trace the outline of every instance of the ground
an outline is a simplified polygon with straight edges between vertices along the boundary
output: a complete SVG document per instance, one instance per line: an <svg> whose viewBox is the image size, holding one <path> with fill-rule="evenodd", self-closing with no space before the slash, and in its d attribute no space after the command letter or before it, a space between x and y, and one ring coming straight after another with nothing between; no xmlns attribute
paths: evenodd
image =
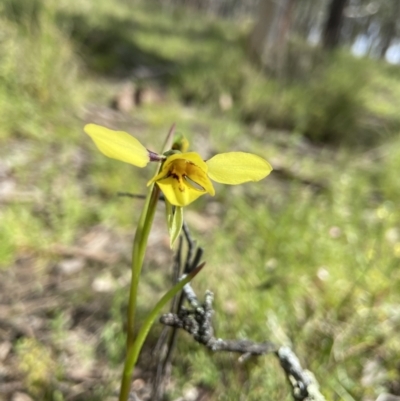
<svg viewBox="0 0 400 401"><path fill-rule="evenodd" d="M243 47L245 30L231 23L199 17L194 24L184 12L158 13L142 4L130 10L123 1L116 7L89 1L55 5L47 1L37 14L1 15L5 32L0 70L0 143L0 397L6 400L114 400L124 355L124 328L131 246L142 200L117 196L118 192L144 193L153 170L137 168L103 157L82 130L85 123L92 122L131 133L152 150L159 150L172 123L205 159L217 153L238 150L256 153L270 161L275 170L266 180L235 187L216 185L216 197L204 196L185 210L185 217L198 244L205 248L206 267L193 284L199 295L209 288L215 293L215 328L219 337L272 341L293 347L303 366L314 372L327 399L374 400L383 392L399 393L399 301L400 215L397 209L400 144L398 140L398 73L393 67L341 55L307 87L268 78L248 61ZM201 400L264 399L291 400L290 389L275 359L266 357L240 364L236 355L212 355L182 333L179 337L171 381L167 389L169 399ZM140 319L169 287L173 254L170 249L163 208L160 204L151 238L140 288ZM135 375L134 386L145 400L150 380L149 357L162 328L155 324ZM359 88L348 84L355 72L366 67L367 84ZM340 104L351 105L341 114Z"/></svg>

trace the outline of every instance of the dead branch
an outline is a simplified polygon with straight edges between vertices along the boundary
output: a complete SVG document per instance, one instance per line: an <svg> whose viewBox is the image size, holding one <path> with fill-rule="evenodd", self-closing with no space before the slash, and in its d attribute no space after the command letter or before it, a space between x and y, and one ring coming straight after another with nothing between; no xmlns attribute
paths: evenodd
<svg viewBox="0 0 400 401"><path fill-rule="evenodd" d="M200 304L190 284L184 287L183 291L191 306L191 310L183 307L176 314L168 313L161 316L160 321L162 324L187 331L197 342L205 346L213 352L221 351L238 353L242 354L241 360L252 355L258 356L273 353L277 356L288 380L291 385L293 398L297 401L324 401L325 399L319 391L319 385L312 373L302 368L298 358L290 348L284 346L280 347L270 342L257 343L247 340L226 340L214 337L214 331L212 325L211 318L214 313L212 306L213 300L213 295L211 291L206 291L204 303Z"/></svg>
<svg viewBox="0 0 400 401"><path fill-rule="evenodd" d="M228 340L215 337L212 322L214 297L212 291L206 291L203 302L199 301L191 285L187 284L184 288L178 302L174 302L169 313L160 316L160 322L166 326L172 327L173 331L169 341L166 355L163 361L159 363L156 379L153 389L154 400L159 400L163 391L160 391L163 378L169 370L172 352L176 342L177 329L182 329L189 333L196 341L214 352L232 352L241 354L240 360L246 359L250 356L259 356L273 353L278 359L287 379L291 386L294 400L299 401L326 401L319 391L319 385L312 373L302 368L298 358L290 348L283 346L279 347L271 342L256 343L249 340ZM182 250L183 242L181 238L174 265L174 281L182 274L188 273L199 263L203 253L202 249L198 248L195 254L196 244L190 235L188 227L185 223L183 229L188 248L185 263L182 262ZM189 309L183 305L185 300L189 303Z"/></svg>

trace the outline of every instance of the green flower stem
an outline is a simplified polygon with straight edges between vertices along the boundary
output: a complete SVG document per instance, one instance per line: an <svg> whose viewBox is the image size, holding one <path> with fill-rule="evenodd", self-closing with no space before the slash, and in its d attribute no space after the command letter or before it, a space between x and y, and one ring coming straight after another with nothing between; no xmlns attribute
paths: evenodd
<svg viewBox="0 0 400 401"><path fill-rule="evenodd" d="M165 305L189 282L197 275L204 265L204 263L200 265L168 291L158 302L149 314L143 323L134 342L133 346L129 348L124 368L121 388L120 401L124 401L128 399L132 374L140 352L146 338L155 320ZM122 389L126 389L124 394L122 394Z"/></svg>
<svg viewBox="0 0 400 401"><path fill-rule="evenodd" d="M146 199L135 235L132 254L132 274L128 307L127 328L127 351L134 340L134 325L136 308L137 294L139 281L148 239L155 213L160 192L159 187L153 184L149 191Z"/></svg>
<svg viewBox="0 0 400 401"><path fill-rule="evenodd" d="M127 324L127 356L125 362L124 371L121 382L119 401L127 401L129 397L131 378L135 363L130 356L134 350L134 329L135 315L137 304L138 285L149 235L155 213L160 192L159 187L153 184L149 191L140 217L133 244L132 259L132 273L128 305ZM129 377L126 372L130 372Z"/></svg>
<svg viewBox="0 0 400 401"><path fill-rule="evenodd" d="M138 226L135 235L132 254L132 273L129 297L127 323L127 352L120 390L119 401L127 401L129 397L132 373L140 350L154 319L151 320L147 330L142 334L143 338L141 343L137 346L137 339L135 342L134 331L135 316L137 304L138 286L149 235L154 218L156 208L160 193L160 188L156 185L152 184L149 188L145 203L140 216ZM174 133L175 125L173 125L168 134L163 148L163 152L168 146Z"/></svg>

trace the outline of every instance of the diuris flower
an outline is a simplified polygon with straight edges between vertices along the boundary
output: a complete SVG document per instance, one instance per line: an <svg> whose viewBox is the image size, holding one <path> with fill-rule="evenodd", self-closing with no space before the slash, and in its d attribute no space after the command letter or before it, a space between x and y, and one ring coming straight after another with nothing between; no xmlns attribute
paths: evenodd
<svg viewBox="0 0 400 401"><path fill-rule="evenodd" d="M172 205L179 206L185 206L189 204L205 193L209 193L212 197L216 194L211 182L207 174L208 170L208 166L196 152L179 153L169 156L163 164L160 173L151 179L148 184L156 183Z"/></svg>
<svg viewBox="0 0 400 401"><path fill-rule="evenodd" d="M214 197L215 191L211 180L224 184L235 185L250 181L258 181L266 177L272 170L270 164L262 158L253 154L241 152L221 153L204 162L200 155L194 152L159 155L146 149L137 139L122 131L115 131L93 124L89 124L84 127L85 132L91 137L101 152L109 157L126 162L139 167L144 167L151 161L163 161L161 171L152 178L148 184L156 183L164 194L168 202L172 205L179 207L187 206L199 197L207 193Z"/></svg>

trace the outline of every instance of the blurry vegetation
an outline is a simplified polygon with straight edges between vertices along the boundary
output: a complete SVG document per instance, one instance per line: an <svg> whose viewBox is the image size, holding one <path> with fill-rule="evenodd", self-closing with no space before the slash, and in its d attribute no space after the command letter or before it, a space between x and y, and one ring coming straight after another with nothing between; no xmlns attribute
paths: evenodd
<svg viewBox="0 0 400 401"><path fill-rule="evenodd" d="M121 318L126 302L126 261L140 202L115 197L117 191L144 192L147 173L99 156L81 132L84 119L130 131L157 149L172 121L205 158L218 151L241 150L263 154L277 170L264 182L236 188L218 186L216 197L201 199L185 214L206 254L207 272L195 282L199 293L207 288L216 292L217 335L289 344L316 375L327 399L375 399L381 391L399 392L400 315L399 304L400 219L398 173L400 166L399 116L400 86L398 66L388 66L383 61L352 57L344 48L326 57L300 38L284 57L297 62L280 74L268 74L248 58L246 48L250 26L199 14L193 10L160 6L138 1L23 1L5 0L1 3L0 62L0 259L2 282L1 293L22 303L29 292L35 300L58 288L56 312L71 313L71 318L54 318L54 311L38 314L54 322L43 326L43 340L12 339L19 373L25 377L25 389L36 400L52 386L52 376L60 374L53 355L76 355L94 360L95 372L108 369L96 391L80 399L105 399L115 384L119 370L108 365L120 363L124 345ZM181 335L169 395L179 397L186 386L198 386L214 400L237 400L239 392L248 400L291 400L287 385L273 358L266 357L240 364L235 355L213 356ZM54 251L54 245L85 247L97 230L112 235L110 241L124 257L111 264L85 258L84 269L74 273L59 273L59 265L70 256ZM141 309L147 308L168 282L169 251L162 246L166 232L162 213L144 277ZM163 89L167 100L135 109L126 115L107 108L121 81ZM78 350L66 344L63 331L79 344ZM112 289L105 295L95 289L105 282ZM30 291L20 291L20 279ZM63 394L49 396L62 401ZM76 340L83 330L87 336Z"/></svg>
<svg viewBox="0 0 400 401"><path fill-rule="evenodd" d="M30 2L5 0L2 4L1 22L2 28L1 36L0 91L1 127L0 138L8 137L11 133L21 136L31 136L42 139L46 138L46 130L50 130L49 118L57 118L60 124L64 123L62 118L68 117L59 113L60 109L71 106L75 99L75 90L78 61L74 56L71 44L66 34L60 30L55 22L54 10L50 7L46 7L39 0Z"/></svg>
<svg viewBox="0 0 400 401"><path fill-rule="evenodd" d="M73 32L77 32L80 43L84 43L84 58L98 73L115 74L129 76L129 70L135 74L140 66L148 65L155 75L160 74L160 83L165 85L187 104L205 106L213 109L223 107L223 97L231 99L232 107L231 114L245 122L261 121L271 128L284 128L293 129L315 141L365 145L396 131L400 126L400 117L391 107L400 102L399 85L396 76L392 75L385 64L363 58L358 60L342 51L323 57L317 48L313 48L304 41L297 40L288 48L285 57L288 63L283 76L267 78L260 67L255 66L247 57L247 41L248 29L237 29L236 23L224 22L196 14L189 10L174 10L154 15L149 19L143 10L123 15L115 24L116 17L107 10L105 17L104 26L99 30L97 21L89 25L80 18L73 17ZM386 95L381 104L382 109L377 113L374 99L377 92L386 91L388 80L391 84L390 101Z"/></svg>
<svg viewBox="0 0 400 401"><path fill-rule="evenodd" d="M48 395L52 393L52 385L57 377L57 367L52 357L50 349L44 345L33 339L25 338L18 343L16 348L19 361L18 368L25 376L25 384L30 393L38 399L52 399L54 398Z"/></svg>

